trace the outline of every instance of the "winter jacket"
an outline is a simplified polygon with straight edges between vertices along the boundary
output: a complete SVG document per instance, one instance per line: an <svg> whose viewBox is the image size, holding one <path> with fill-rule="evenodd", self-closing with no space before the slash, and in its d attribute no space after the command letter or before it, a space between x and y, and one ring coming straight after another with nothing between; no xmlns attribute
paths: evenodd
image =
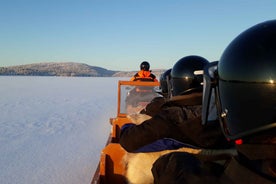
<svg viewBox="0 0 276 184"><path fill-rule="evenodd" d="M173 99L162 106L160 111L150 119L145 121L141 125L127 124L122 127L120 137L120 145L129 152L137 152L143 147L143 152L158 151L161 150L154 150L151 148L161 147L161 145L157 146L153 146L152 144L166 143L163 146L163 151L167 146L169 150L179 148L174 145L181 146L180 142L186 145L196 146L204 148L220 148L229 146L229 142L225 138L221 130L218 122L211 123L205 126L201 125L201 105L195 105L201 103L202 97L202 92L197 94L192 94L188 99L185 95L181 98ZM150 148L148 150L144 149L146 145ZM176 141L176 144L172 143L172 139ZM191 104L193 105L187 105L187 103ZM194 101L194 104L190 103Z"/></svg>
<svg viewBox="0 0 276 184"><path fill-rule="evenodd" d="M151 71L140 70L140 71L135 74L130 80L131 81L151 81L156 82L159 80L157 80L155 75L151 73Z"/></svg>

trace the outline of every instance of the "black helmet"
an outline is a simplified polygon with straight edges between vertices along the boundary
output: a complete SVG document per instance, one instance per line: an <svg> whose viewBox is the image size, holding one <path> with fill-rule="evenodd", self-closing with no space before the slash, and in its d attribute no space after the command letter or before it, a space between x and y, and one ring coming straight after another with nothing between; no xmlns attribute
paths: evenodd
<svg viewBox="0 0 276 184"><path fill-rule="evenodd" d="M226 137L233 140L245 137L266 130L276 127L276 20L271 20L256 25L248 29L235 38L224 51L218 64L218 83L216 89L218 92L218 100L219 104L218 108L221 124Z"/></svg>
<svg viewBox="0 0 276 184"><path fill-rule="evenodd" d="M175 96L189 93L197 91L202 91L203 73L203 69L206 64L210 62L204 58L199 56L192 55L190 56L184 57L177 61L173 67L171 72L172 90L172 95Z"/></svg>
<svg viewBox="0 0 276 184"><path fill-rule="evenodd" d="M150 65L147 61L143 61L140 65L140 70L149 71L150 67Z"/></svg>
<svg viewBox="0 0 276 184"><path fill-rule="evenodd" d="M160 75L160 80L159 78L161 92L166 94L166 92L167 94L169 90L168 90L170 85L168 85L169 80L170 82L171 74L171 70L173 69L169 69L167 70L163 73Z"/></svg>

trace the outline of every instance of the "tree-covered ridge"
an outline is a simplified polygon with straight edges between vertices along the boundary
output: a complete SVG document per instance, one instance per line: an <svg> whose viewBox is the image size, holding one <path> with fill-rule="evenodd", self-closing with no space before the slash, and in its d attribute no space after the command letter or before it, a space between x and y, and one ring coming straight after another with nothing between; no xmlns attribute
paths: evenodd
<svg viewBox="0 0 276 184"><path fill-rule="evenodd" d="M91 66L86 64L69 62L66 62L62 63L47 63L31 64L14 66L6 67L0 67L0 75L16 75L37 76L81 76L100 77L107 77L111 76L117 72L115 71L109 70L99 67Z"/></svg>
<svg viewBox="0 0 276 184"><path fill-rule="evenodd" d="M14 66L2 67L0 67L0 75L8 75L31 76L66 76L87 77L130 77L134 75L137 71L120 71L108 70L104 68L95 66L91 66L83 63L65 62L61 62L59 63L46 63L30 64ZM155 70L154 73L157 76L165 70Z"/></svg>

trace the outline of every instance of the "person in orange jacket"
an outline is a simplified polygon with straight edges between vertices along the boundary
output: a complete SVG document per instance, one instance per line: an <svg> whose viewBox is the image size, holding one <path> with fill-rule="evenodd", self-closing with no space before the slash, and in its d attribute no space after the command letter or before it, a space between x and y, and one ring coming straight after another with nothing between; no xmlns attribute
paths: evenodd
<svg viewBox="0 0 276 184"><path fill-rule="evenodd" d="M130 80L131 81L151 81L156 82L159 80L157 80L155 75L150 72L152 71L148 69L150 69L150 65L147 61L143 61L140 65L140 71L135 74Z"/></svg>

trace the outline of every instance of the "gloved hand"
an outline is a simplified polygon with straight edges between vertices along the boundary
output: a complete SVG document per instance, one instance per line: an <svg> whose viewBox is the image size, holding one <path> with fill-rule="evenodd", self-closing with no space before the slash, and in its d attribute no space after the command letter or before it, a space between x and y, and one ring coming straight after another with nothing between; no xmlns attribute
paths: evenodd
<svg viewBox="0 0 276 184"><path fill-rule="evenodd" d="M155 115L161 110L161 108L166 101L164 97L157 97L153 99L152 100L148 105L147 103L147 106L141 111L139 112L142 114L146 114L153 117Z"/></svg>

